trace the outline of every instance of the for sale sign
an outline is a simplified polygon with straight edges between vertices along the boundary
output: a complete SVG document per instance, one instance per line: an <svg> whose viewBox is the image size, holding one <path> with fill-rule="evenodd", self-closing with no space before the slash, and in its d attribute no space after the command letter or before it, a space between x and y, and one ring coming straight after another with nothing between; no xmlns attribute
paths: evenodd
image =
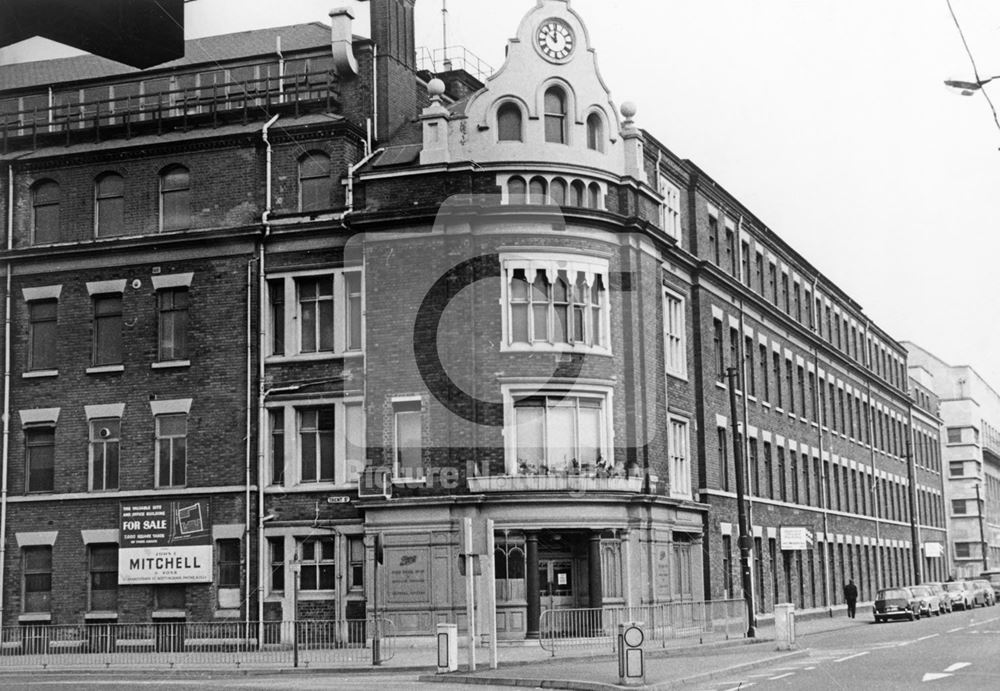
<svg viewBox="0 0 1000 691"><path fill-rule="evenodd" d="M187 499L174 501L150 501L122 503L120 507L120 541L118 581L120 585L212 582L213 568L210 504L209 499Z"/></svg>

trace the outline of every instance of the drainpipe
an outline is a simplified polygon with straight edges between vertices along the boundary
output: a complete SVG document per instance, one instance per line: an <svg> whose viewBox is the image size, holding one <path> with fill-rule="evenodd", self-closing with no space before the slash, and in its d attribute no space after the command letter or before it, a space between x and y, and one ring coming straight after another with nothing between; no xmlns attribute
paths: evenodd
<svg viewBox="0 0 1000 691"><path fill-rule="evenodd" d="M832 592L830 584L832 556L828 547L830 543L829 534L829 496L827 491L828 481L825 470L827 466L823 458L824 448L823 427L826 409L820 410L820 387L825 387L825 382L820 379L819 370L820 365L818 349L814 344L813 351L816 385L813 396L813 404L817 414L818 428L817 432L819 447L819 462L818 493L821 499L824 536L823 550L824 580L824 599L827 605L829 616L833 616ZM813 319L812 328L815 335L819 336L820 326L820 319L819 310L812 308ZM815 300L818 293L818 275L813 280L812 300Z"/></svg>
<svg viewBox="0 0 1000 691"><path fill-rule="evenodd" d="M868 397L868 412L866 421L868 426L868 438L873 481L871 487L871 504L875 520L876 538L875 554L876 568L876 590L882 587L882 561L879 513L881 509L879 502L879 494L877 489L879 480L877 474L875 459L874 405L870 376L866 372L866 385ZM871 355L869 346L870 324L866 319L865 326L864 353L866 369L871 369Z"/></svg>
<svg viewBox="0 0 1000 691"><path fill-rule="evenodd" d="M910 510L910 522L912 546L911 555L914 571L914 582L919 585L923 582L923 563L919 523L916 481L915 458L912 438L914 431L914 419L912 402L908 402L908 414L909 428L906 440L906 458L908 478L908 499Z"/></svg>
<svg viewBox="0 0 1000 691"><path fill-rule="evenodd" d="M10 422L11 333L12 329L11 318L11 263L8 258L5 269L4 330L3 400L2 425L2 461L0 461L0 584L4 583L5 567L9 448ZM7 164L8 175L6 229L6 248L9 256L12 248L14 189L12 162ZM0 628L3 624L4 588L0 586Z"/></svg>
<svg viewBox="0 0 1000 691"><path fill-rule="evenodd" d="M254 257L247 261L246 292L247 307L246 326L246 391L245 496L245 513L244 534L245 544L244 553L245 557L244 578L246 598L245 615L245 624L246 638L249 639L251 620L249 601L249 597L251 590L250 560L251 550L250 545L251 531L251 484L252 480L251 471L252 448L251 443L252 436L253 384L252 318L253 304L253 267Z"/></svg>
<svg viewBox="0 0 1000 691"><path fill-rule="evenodd" d="M356 164L348 168L346 200L346 209L344 216L350 215L353 211L354 205L354 173L368 163L371 159L385 151L384 147L371 152L367 154Z"/></svg>
<svg viewBox="0 0 1000 691"><path fill-rule="evenodd" d="M258 645L263 645L264 597L266 542L263 537L264 527L265 444L266 440L266 411L264 405L264 365L265 341L264 320L260 318L258 328L258 351L257 444L257 518L257 552L258 560L257 579L258 629ZM263 311L266 298L265 267L265 242L270 232L270 216L272 208L272 147L268 137L269 128L278 120L279 115L275 115L262 127L262 138L266 147L265 172L265 208L262 214L262 233L258 241L257 269L258 273L258 310ZM251 339L248 331L248 349ZM252 431L248 429L248 440ZM249 556L249 543L246 550ZM248 454L248 473L250 461Z"/></svg>

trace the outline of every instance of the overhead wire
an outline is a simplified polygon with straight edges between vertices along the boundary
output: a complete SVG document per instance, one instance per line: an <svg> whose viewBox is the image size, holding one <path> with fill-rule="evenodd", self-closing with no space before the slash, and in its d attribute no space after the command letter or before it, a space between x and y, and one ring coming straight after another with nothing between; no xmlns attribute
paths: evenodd
<svg viewBox="0 0 1000 691"><path fill-rule="evenodd" d="M952 5L951 0L946 0L949 11L960 37L973 69L973 74L980 91L986 100L991 110L996 127L1000 130L1000 119L995 106L987 91L983 87L983 83L979 75L975 60L968 43L963 30Z"/></svg>

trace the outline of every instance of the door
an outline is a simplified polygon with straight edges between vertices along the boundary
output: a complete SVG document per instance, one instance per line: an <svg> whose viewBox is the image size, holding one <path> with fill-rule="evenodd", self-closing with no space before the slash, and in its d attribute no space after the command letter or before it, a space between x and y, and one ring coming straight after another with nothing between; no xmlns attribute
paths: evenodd
<svg viewBox="0 0 1000 691"><path fill-rule="evenodd" d="M573 571L573 561L569 559L544 559L539 559L539 579L540 599L543 608L549 609L572 608L577 606L576 590Z"/></svg>

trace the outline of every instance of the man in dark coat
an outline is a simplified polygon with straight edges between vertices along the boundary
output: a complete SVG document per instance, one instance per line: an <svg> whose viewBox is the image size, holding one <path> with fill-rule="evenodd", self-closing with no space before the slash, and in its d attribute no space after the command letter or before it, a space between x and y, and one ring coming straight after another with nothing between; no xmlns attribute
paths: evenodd
<svg viewBox="0 0 1000 691"><path fill-rule="evenodd" d="M856 612L856 604L858 596L858 590L852 578L844 588L844 597L847 604L847 613L850 618L855 618Z"/></svg>

